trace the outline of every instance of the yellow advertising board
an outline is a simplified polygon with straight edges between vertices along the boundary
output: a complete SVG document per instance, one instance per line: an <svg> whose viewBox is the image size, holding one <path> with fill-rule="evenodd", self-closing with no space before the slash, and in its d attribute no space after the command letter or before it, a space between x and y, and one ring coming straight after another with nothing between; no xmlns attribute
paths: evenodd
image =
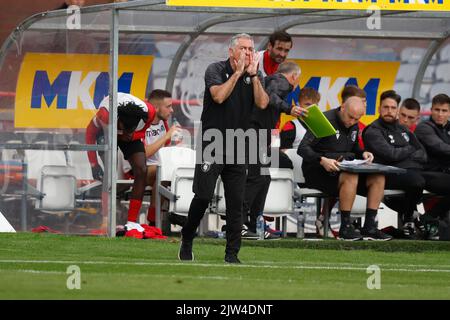
<svg viewBox="0 0 450 320"><path fill-rule="evenodd" d="M318 105L323 111L338 107L341 103L340 95L344 87L351 84L359 87L365 90L367 97L367 102L366 113L361 120L364 124L368 124L378 117L378 103L380 95L384 91L393 89L400 62L384 62L362 61L340 60L297 60L293 60L301 67L301 75L299 85L291 96L291 102L297 102L301 88L307 87L311 87L317 90L321 94L321 99ZM289 116L283 115L280 124L281 128L286 121L293 119Z"/></svg>
<svg viewBox="0 0 450 320"><path fill-rule="evenodd" d="M364 10L369 9L411 11L450 11L450 0L226 0L166 0L166 5L179 6L191 6L214 7L261 8L288 9L319 9L354 10Z"/></svg>
<svg viewBox="0 0 450 320"><path fill-rule="evenodd" d="M109 55L81 54L27 53L22 63L17 83L15 103L15 127L22 128L85 128L93 116L104 97L108 95L109 85ZM153 60L153 56L131 55L119 55L118 91L132 94L144 100L146 88Z"/></svg>

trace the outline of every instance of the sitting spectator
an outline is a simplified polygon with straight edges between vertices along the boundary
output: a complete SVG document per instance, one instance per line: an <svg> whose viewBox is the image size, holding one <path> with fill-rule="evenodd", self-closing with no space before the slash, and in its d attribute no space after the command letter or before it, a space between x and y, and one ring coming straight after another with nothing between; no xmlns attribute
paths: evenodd
<svg viewBox="0 0 450 320"><path fill-rule="evenodd" d="M350 160L357 158L364 158L370 162L374 159L372 153L360 149L357 139L358 133L358 121L365 112L365 103L360 97L350 97L338 108L330 110L324 113L336 130L336 135L323 138L317 138L308 130L297 151L303 159L302 169L305 177L306 186L320 190L329 196L334 197L339 196L339 209L341 216L341 224L339 232L339 239L348 240L359 240L363 239L380 240L390 240L391 237L378 230L375 220L380 202L383 196L385 177L381 174L360 174L341 171L339 167L339 161L343 159ZM350 214L356 194L367 196L367 204L364 227L359 231L355 229L351 222Z"/></svg>
<svg viewBox="0 0 450 320"><path fill-rule="evenodd" d="M294 148L297 149L306 131L305 127L298 118L296 118L286 123L281 130L280 135L280 149L290 149ZM299 106L306 109L308 107L314 104L318 104L320 100L320 94L313 88L306 87L301 90L299 97Z"/></svg>
<svg viewBox="0 0 450 320"><path fill-rule="evenodd" d="M412 132L414 132L418 121L420 116L420 105L417 100L412 98L408 98L403 101L399 110L398 115L398 119L400 124L408 128Z"/></svg>
<svg viewBox="0 0 450 320"><path fill-rule="evenodd" d="M147 106L145 102L130 94L119 92L117 98L117 145L123 153L124 157L131 165L133 173L135 177L132 190L128 213L128 222L136 222L142 205L142 201L146 184L147 166L146 168L145 148L142 141L146 130L150 125L154 118L155 114L155 109L152 105ZM105 132L108 132L109 116L109 97L106 97L100 104L98 111L89 123L86 129L86 144L104 144ZM98 161L97 154L95 151L89 151L88 156L94 179L103 180L103 170Z"/></svg>
<svg viewBox="0 0 450 320"><path fill-rule="evenodd" d="M151 105L156 111L155 116L150 126L145 133L145 152L147 159L147 181L150 186L152 186L151 203L148 209L147 219L150 225L155 225L155 209L156 193L153 191L156 190L156 170L160 161L158 153L159 149L170 144L172 136L179 130L179 126L175 125L169 128L168 121L173 112L171 93L164 90L156 89L151 92L148 98L148 105Z"/></svg>
<svg viewBox="0 0 450 320"><path fill-rule="evenodd" d="M416 235L413 215L421 198L425 184L425 180L422 175L421 171L427 160L427 155L425 150L416 137L407 127L403 126L397 118L399 111L398 105L400 102L401 98L393 89L382 93L380 98L379 113L379 118L364 129L363 137L366 148L374 154L374 162L386 165L390 165L405 169L408 171L402 174L386 174L385 189L399 189L405 192L404 196L396 196L391 199L386 197L385 203L394 210L398 212L400 221L399 229L403 230L404 236L409 239L415 239Z"/></svg>
<svg viewBox="0 0 450 320"><path fill-rule="evenodd" d="M362 89L354 85L348 85L344 87L341 93L341 105L345 103L350 97L358 97L362 99L364 103L366 109L366 92ZM337 198L330 197L324 201L328 201L328 205L323 207L321 212L317 218L315 223L319 236L324 237L324 225L323 223L325 219L325 214L330 214L330 212L324 212L324 208L333 208L337 202ZM364 149L364 145L362 141L362 137L361 135L363 130L365 126L361 121L358 121L358 126L359 130L358 135L358 140L360 149ZM335 234L329 226L329 232L328 236L333 237Z"/></svg>
<svg viewBox="0 0 450 320"><path fill-rule="evenodd" d="M445 94L438 94L432 100L431 115L430 119L422 122L418 124L415 132L419 140L424 146L428 154L429 159L425 167L426 173L428 178L435 188L430 188L426 187L426 189L436 194L444 196L429 210L431 217L444 219L448 214L450 207L450 124L449 120L450 114L450 98ZM434 239L432 229L429 237Z"/></svg>

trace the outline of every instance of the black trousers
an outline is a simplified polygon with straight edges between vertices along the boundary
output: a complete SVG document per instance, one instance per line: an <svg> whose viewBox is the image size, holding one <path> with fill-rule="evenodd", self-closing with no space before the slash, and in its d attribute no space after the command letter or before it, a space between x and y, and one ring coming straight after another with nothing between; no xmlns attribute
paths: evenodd
<svg viewBox="0 0 450 320"><path fill-rule="evenodd" d="M251 232L256 232L256 222L258 215L263 213L266 199L270 184L271 178L268 169L271 165L271 159L266 161L262 155L266 154L269 158L272 154L270 146L271 138L270 130L263 129L261 130L266 130L266 141L261 141L259 134L257 139L258 155L256 159L256 163L250 163L248 167L247 179L245 186L245 196L243 210L243 220ZM279 154L282 153L278 150L274 150ZM261 170L265 170L264 174Z"/></svg>
<svg viewBox="0 0 450 320"><path fill-rule="evenodd" d="M398 189L406 191L404 197L391 197L385 199L385 203L392 209L398 212L402 217L404 222L408 222L412 221L413 213L418 203L420 203L423 198L423 190L425 189L437 195L442 197L432 209L428 213L435 217L444 217L450 209L450 174L438 172L412 170L408 170L407 173L398 175L386 175L386 180L385 189Z"/></svg>
<svg viewBox="0 0 450 320"><path fill-rule="evenodd" d="M263 212L267 195L269 188L271 180L270 174L265 175L261 174L261 170L264 166L260 163L256 164L249 165L248 170L247 178L245 188L245 197L243 211L243 221L248 227L251 232L256 232L256 222L257 216Z"/></svg>
<svg viewBox="0 0 450 320"><path fill-rule="evenodd" d="M230 254L238 254L241 244L242 216L247 166L240 164L204 164L196 164L193 186L193 191L195 195L191 203L187 220L181 232L184 239L191 240L195 237L195 233L206 210L213 196L217 180L220 174L224 186L226 210L226 239L227 241L225 253Z"/></svg>
<svg viewBox="0 0 450 320"><path fill-rule="evenodd" d="M450 209L450 174L445 173L441 172L423 171L422 175L425 179L425 189L433 193L443 197L438 202L428 213L435 217L444 218Z"/></svg>
<svg viewBox="0 0 450 320"><path fill-rule="evenodd" d="M408 169L406 173L402 174L387 174L386 176L385 189L397 189L405 191L405 195L399 196L386 197L384 201L386 205L398 213L404 223L413 221L413 214L422 198L423 190L425 186L425 179L423 176L421 171L412 169Z"/></svg>

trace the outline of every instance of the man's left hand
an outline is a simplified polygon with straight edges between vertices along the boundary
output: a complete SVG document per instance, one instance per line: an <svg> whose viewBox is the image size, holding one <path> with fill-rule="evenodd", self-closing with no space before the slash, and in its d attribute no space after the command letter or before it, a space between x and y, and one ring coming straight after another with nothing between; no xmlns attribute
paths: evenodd
<svg viewBox="0 0 450 320"><path fill-rule="evenodd" d="M366 151L363 154L363 158L366 159L368 159L368 163L372 163L373 159L374 159L374 155L370 152Z"/></svg>
<svg viewBox="0 0 450 320"><path fill-rule="evenodd" d="M304 108L297 105L293 107L292 108L290 114L291 115L295 117L299 117L302 116L307 117L308 110Z"/></svg>
<svg viewBox="0 0 450 320"><path fill-rule="evenodd" d="M246 70L249 75L253 75L257 74L258 71L259 57L258 53L254 53L250 54L250 63Z"/></svg>

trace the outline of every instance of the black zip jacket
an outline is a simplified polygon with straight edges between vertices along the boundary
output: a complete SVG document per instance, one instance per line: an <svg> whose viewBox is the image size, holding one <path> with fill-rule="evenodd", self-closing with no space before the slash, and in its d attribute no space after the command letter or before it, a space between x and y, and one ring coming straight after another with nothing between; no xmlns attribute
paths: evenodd
<svg viewBox="0 0 450 320"><path fill-rule="evenodd" d="M303 159L303 168L310 166L320 166L320 158L322 156L336 160L341 156L346 160L352 160L356 158L362 158L363 150L360 149L357 138L359 129L357 123L349 128L345 127L340 118L339 113L340 108L341 107L324 112L324 114L336 130L337 134L332 136L321 138L317 138L308 130L301 142L298 148L297 152Z"/></svg>
<svg viewBox="0 0 450 320"><path fill-rule="evenodd" d="M277 73L276 74L266 77L264 81L265 86L265 90L269 97L269 103L266 109L253 108L251 122L251 127L259 129L274 129L279 119L281 111L289 115L291 110L290 105L285 100L289 93L293 91L293 86L288 81L284 75Z"/></svg>
<svg viewBox="0 0 450 320"><path fill-rule="evenodd" d="M420 142L423 144L428 154L429 160L425 167L426 170L450 173L450 121L445 126L437 125L432 119L420 122L416 128L415 133Z"/></svg>
<svg viewBox="0 0 450 320"><path fill-rule="evenodd" d="M427 160L427 155L425 150L416 137L409 129L401 125L396 121L393 123L388 123L379 118L363 129L363 136L364 144L367 150L373 153L375 163L394 166L406 169L422 169Z"/></svg>

